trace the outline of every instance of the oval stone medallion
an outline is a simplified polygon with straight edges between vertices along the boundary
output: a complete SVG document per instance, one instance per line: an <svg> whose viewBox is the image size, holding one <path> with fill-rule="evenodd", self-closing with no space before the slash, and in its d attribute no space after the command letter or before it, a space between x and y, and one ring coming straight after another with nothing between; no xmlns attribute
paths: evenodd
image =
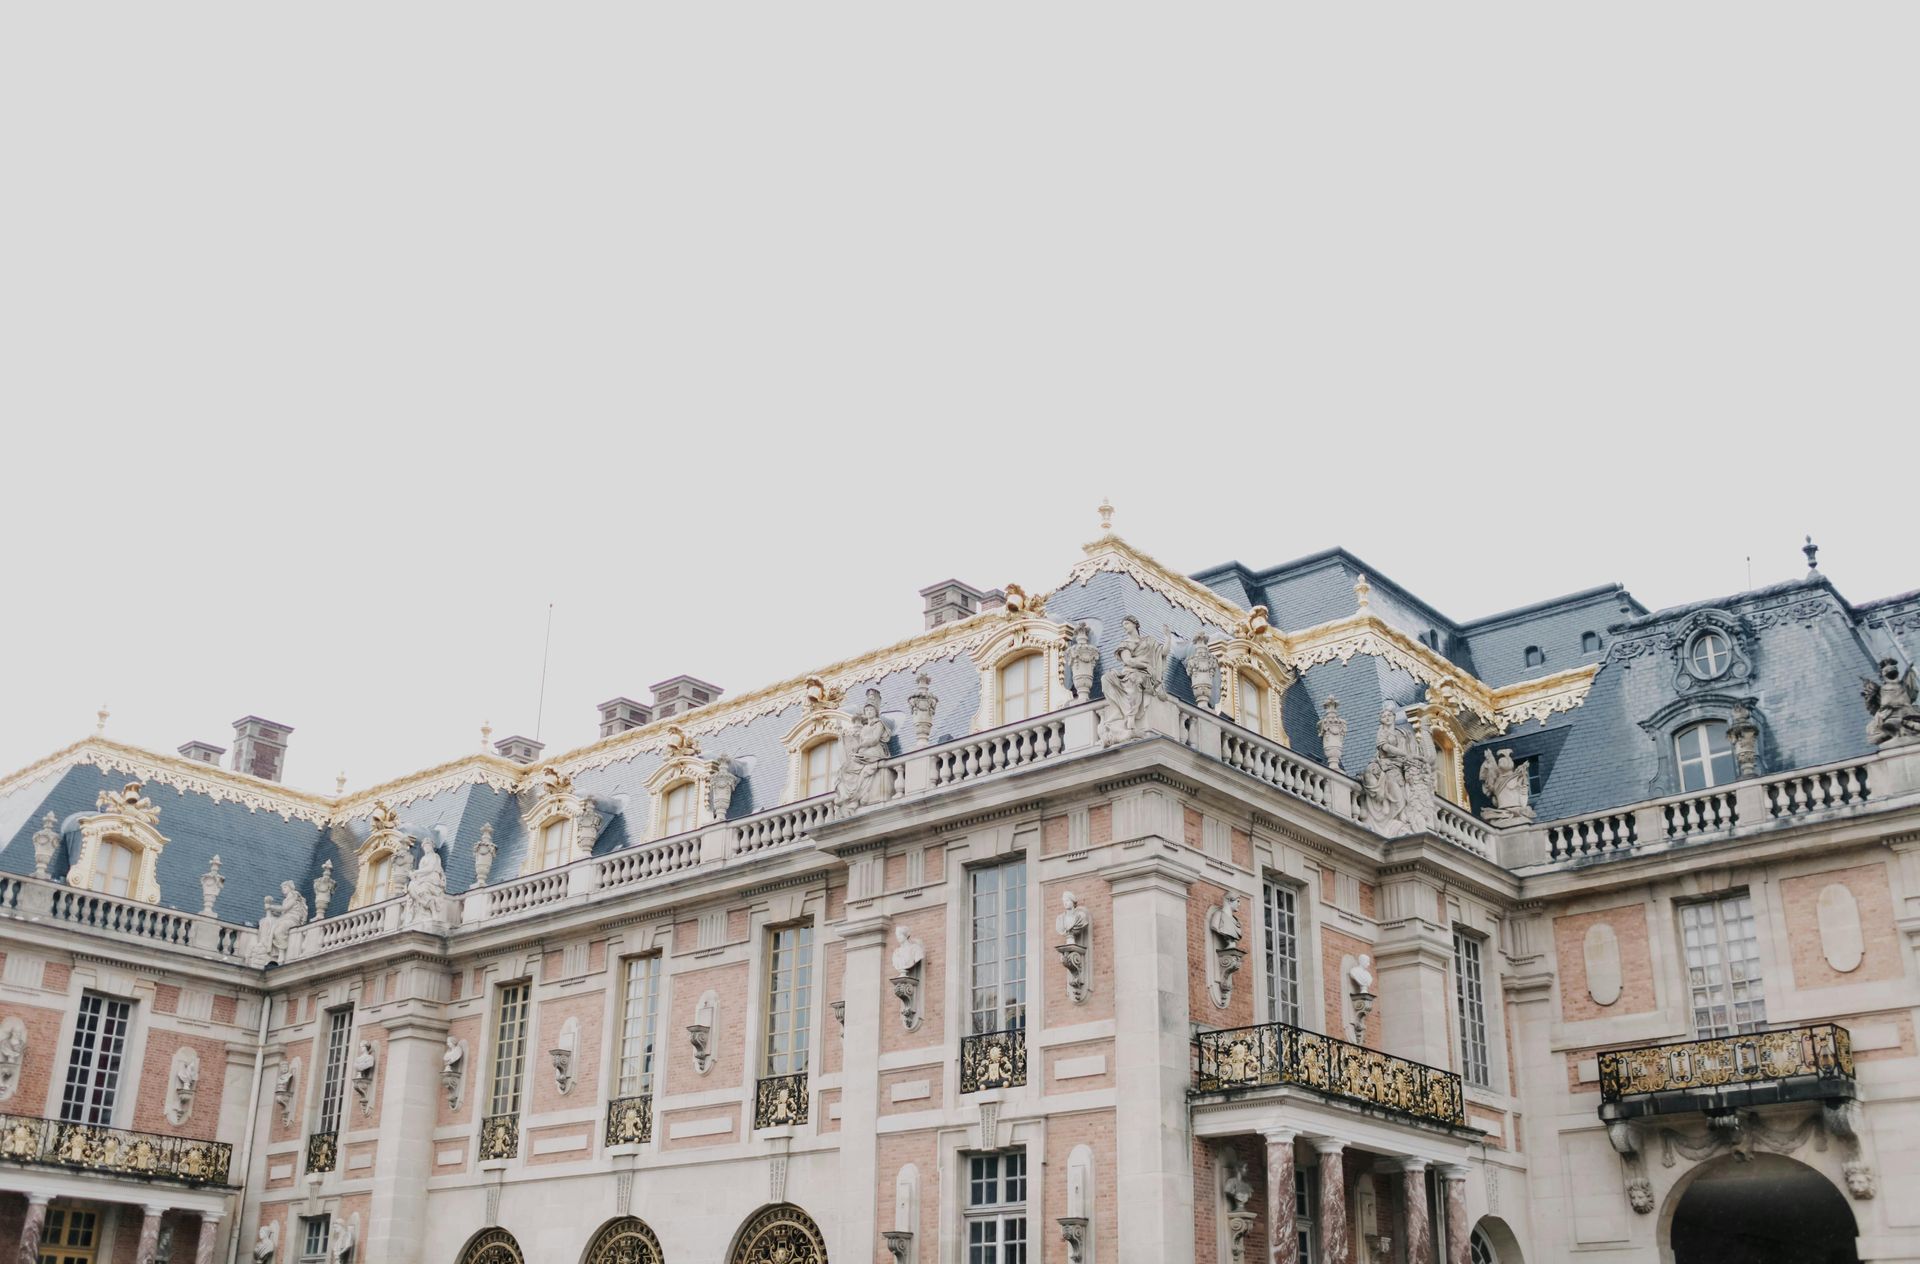
<svg viewBox="0 0 1920 1264"><path fill-rule="evenodd" d="M1864 956L1863 936L1858 904L1846 884L1835 882L1824 887L1818 896L1817 915L1823 951L1828 964L1837 972L1848 973L1858 968Z"/></svg>
<svg viewBox="0 0 1920 1264"><path fill-rule="evenodd" d="M1622 991L1622 970L1617 938L1612 926L1605 922L1594 922L1586 931L1583 948L1588 992L1595 1004L1605 1007L1618 1002Z"/></svg>

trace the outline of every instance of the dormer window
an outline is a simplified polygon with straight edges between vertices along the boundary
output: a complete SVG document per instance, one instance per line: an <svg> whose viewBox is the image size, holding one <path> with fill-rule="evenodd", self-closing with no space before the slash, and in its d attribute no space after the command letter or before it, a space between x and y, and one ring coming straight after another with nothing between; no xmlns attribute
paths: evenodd
<svg viewBox="0 0 1920 1264"><path fill-rule="evenodd" d="M566 863L568 846L572 823L571 818L562 818L549 823L540 830L538 838L538 868L543 869L555 867Z"/></svg>
<svg viewBox="0 0 1920 1264"><path fill-rule="evenodd" d="M1030 719L1047 711L1048 680L1045 654L1031 653L1016 657L1000 668L998 675L999 695L999 718L1002 723L1012 723Z"/></svg>
<svg viewBox="0 0 1920 1264"><path fill-rule="evenodd" d="M834 771L839 758L840 746L839 739L830 737L816 742L806 748L803 760L803 775L799 798L808 798L828 793L833 787Z"/></svg>
<svg viewBox="0 0 1920 1264"><path fill-rule="evenodd" d="M1675 734L1675 752L1681 791L1691 792L1728 784L1737 779L1737 764L1724 721L1711 720L1693 724Z"/></svg>
<svg viewBox="0 0 1920 1264"><path fill-rule="evenodd" d="M697 826L697 786L691 781L672 786L662 798L662 836L671 836L690 831Z"/></svg>
<svg viewBox="0 0 1920 1264"><path fill-rule="evenodd" d="M1689 661L1695 675L1702 680L1716 679L1726 672L1732 661L1730 646L1725 636L1718 632L1709 630L1702 632L1695 637L1689 648Z"/></svg>
<svg viewBox="0 0 1920 1264"><path fill-rule="evenodd" d="M364 896L358 903L374 903L386 899L392 893L390 889L393 869L391 854L382 853L368 861L363 867L357 896L364 892Z"/></svg>
<svg viewBox="0 0 1920 1264"><path fill-rule="evenodd" d="M1539 646L1526 646L1524 653L1525 665L1530 668L1543 666L1545 662L1545 653Z"/></svg>
<svg viewBox="0 0 1920 1264"><path fill-rule="evenodd" d="M1581 648L1583 654L1599 653L1602 648L1602 641L1598 632L1588 631L1582 634Z"/></svg>
<svg viewBox="0 0 1920 1264"><path fill-rule="evenodd" d="M1241 724L1263 736L1267 736L1268 691L1264 683L1249 672L1239 672L1237 676L1238 704L1238 719Z"/></svg>
<svg viewBox="0 0 1920 1264"><path fill-rule="evenodd" d="M126 897L133 893L138 858L136 849L113 839L102 839L97 846L93 868L87 888L105 894Z"/></svg>

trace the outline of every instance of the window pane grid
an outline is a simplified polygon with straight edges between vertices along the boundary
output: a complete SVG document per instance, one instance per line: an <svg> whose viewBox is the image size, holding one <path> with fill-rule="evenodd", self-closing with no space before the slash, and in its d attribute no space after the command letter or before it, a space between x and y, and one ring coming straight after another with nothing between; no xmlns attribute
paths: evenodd
<svg viewBox="0 0 1920 1264"><path fill-rule="evenodd" d="M1751 896L1744 893L1680 906L1690 999L1696 1037L1709 1038L1760 1030L1765 1026L1764 994Z"/></svg>
<svg viewBox="0 0 1920 1264"><path fill-rule="evenodd" d="M1023 1028L1026 973L1026 867L1023 859L970 871L971 1010L973 1035Z"/></svg>
<svg viewBox="0 0 1920 1264"><path fill-rule="evenodd" d="M330 1011L322 1086L319 1129L321 1133L338 1132L342 1108L352 1014L351 1007Z"/></svg>
<svg viewBox="0 0 1920 1264"><path fill-rule="evenodd" d="M1692 792L1727 784L1737 779L1737 762L1728 739L1725 724L1718 721L1706 721L1681 730L1675 737L1676 758L1682 792Z"/></svg>
<svg viewBox="0 0 1920 1264"><path fill-rule="evenodd" d="M525 984L515 984L500 988L493 1071L493 1082L490 1115L515 1115L519 1113L527 1033L526 1029L529 987Z"/></svg>
<svg viewBox="0 0 1920 1264"><path fill-rule="evenodd" d="M1454 937L1456 994L1460 1021L1462 1052L1462 1074L1469 1083L1483 1087L1491 1084L1482 971L1481 942L1475 937L1456 931Z"/></svg>
<svg viewBox="0 0 1920 1264"><path fill-rule="evenodd" d="M130 1002L85 993L80 1001L61 1110L61 1121L98 1125L111 1125L131 1009Z"/></svg>
<svg viewBox="0 0 1920 1264"><path fill-rule="evenodd" d="M1000 698L1000 720L1005 723L1023 721L1043 713L1046 707L1046 677L1043 654L1028 654L1015 659L1002 668L999 674Z"/></svg>
<svg viewBox="0 0 1920 1264"><path fill-rule="evenodd" d="M1300 1021L1298 948L1296 898L1294 890L1288 886L1270 882L1265 885L1265 947L1267 974L1269 1021L1298 1026Z"/></svg>
<svg viewBox="0 0 1920 1264"><path fill-rule="evenodd" d="M659 956L644 956L627 959L626 966L624 1004L621 1033L621 1055L618 1095L622 1097L649 1095L652 1090L654 1051L654 1032L656 1028Z"/></svg>
<svg viewBox="0 0 1920 1264"><path fill-rule="evenodd" d="M797 1074L808 1070L809 1036L811 1004L811 927L806 925L776 928L768 933L767 1019L764 1075L771 1076Z"/></svg>
<svg viewBox="0 0 1920 1264"><path fill-rule="evenodd" d="M1025 1150L969 1155L965 1219L967 1264L1026 1264L1028 1258L1028 1230L1024 1205L1027 1187Z"/></svg>

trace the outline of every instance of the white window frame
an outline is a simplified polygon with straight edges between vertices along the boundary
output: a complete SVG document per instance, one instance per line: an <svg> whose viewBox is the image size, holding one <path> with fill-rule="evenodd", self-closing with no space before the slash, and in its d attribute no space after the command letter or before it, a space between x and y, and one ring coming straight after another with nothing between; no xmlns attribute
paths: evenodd
<svg viewBox="0 0 1920 1264"><path fill-rule="evenodd" d="M699 826L699 785L691 780L683 780L665 789L661 796L662 837L669 837L692 831Z"/></svg>
<svg viewBox="0 0 1920 1264"><path fill-rule="evenodd" d="M1730 740L1727 736L1728 724L1723 720L1708 718L1686 725L1673 734L1673 749L1678 790L1682 793L1696 793L1726 785L1738 780L1740 776ZM1698 742L1698 754L1689 756L1683 745L1691 736ZM1697 769L1702 784L1688 785L1689 768ZM1727 765L1724 778L1715 772L1715 765L1723 761ZM1721 749L1716 750L1711 740L1717 734Z"/></svg>
<svg viewBox="0 0 1920 1264"><path fill-rule="evenodd" d="M762 1051L763 1077L803 1074L810 1068L810 1030L814 1000L813 963L814 928L810 921L767 928L766 937Z"/></svg>
<svg viewBox="0 0 1920 1264"><path fill-rule="evenodd" d="M622 1011L619 1032L617 1098L652 1096L656 1067L656 1038L660 985L663 963L660 953L626 957L623 967Z"/></svg>
<svg viewBox="0 0 1920 1264"><path fill-rule="evenodd" d="M1239 669L1234 673L1237 698L1237 723L1264 737L1271 736L1267 731L1269 686L1259 677L1244 669Z"/></svg>
<svg viewBox="0 0 1920 1264"><path fill-rule="evenodd" d="M344 1112L344 1100L354 1012L351 1006L328 1010L317 1133L336 1133L340 1131Z"/></svg>
<svg viewBox="0 0 1920 1264"><path fill-rule="evenodd" d="M299 1260L301 1264L324 1264L328 1260L331 1235L331 1216L327 1212L314 1216L299 1216L299 1225L301 1237ZM314 1250L316 1230L318 1238L318 1249Z"/></svg>
<svg viewBox="0 0 1920 1264"><path fill-rule="evenodd" d="M1766 1026L1764 975L1758 933L1758 914L1750 891L1743 889L1678 904L1682 959L1687 975L1688 1020L1698 1040L1764 1030ZM1744 1019L1739 1017L1742 1005L1746 1007Z"/></svg>
<svg viewBox="0 0 1920 1264"><path fill-rule="evenodd" d="M498 986L494 1002L494 1036L490 1069L489 1116L520 1115L523 1105L527 1042L531 1020L531 982L523 980Z"/></svg>
<svg viewBox="0 0 1920 1264"><path fill-rule="evenodd" d="M1049 698L1048 656L1038 650L1016 654L1002 663L996 672L997 706L1000 724L1023 722L1047 713ZM1020 673L1018 681L1013 678L1016 670ZM1017 686L1011 692L1009 685Z"/></svg>
<svg viewBox="0 0 1920 1264"><path fill-rule="evenodd" d="M113 1127L122 1079L125 1075L134 1009L132 1001L90 991L82 993L73 1022L60 1111L61 1122Z"/></svg>
<svg viewBox="0 0 1920 1264"><path fill-rule="evenodd" d="M1687 647L1687 659L1690 671L1700 680L1714 680L1725 674L1733 665L1733 650L1731 640L1723 633L1715 629L1705 629L1695 634ZM1709 642L1717 643L1719 649L1710 654L1705 665L1701 661L1702 652L1708 649Z"/></svg>
<svg viewBox="0 0 1920 1264"><path fill-rule="evenodd" d="M1030 1176L1024 1147L967 1155L962 1179L965 1183L962 1216L962 1257L965 1264L1009 1264L1010 1259L1036 1264L1041 1256L1031 1235L1028 1211ZM1010 1256L1007 1247L1019 1245L1019 1254Z"/></svg>
<svg viewBox="0 0 1920 1264"><path fill-rule="evenodd" d="M1028 943L1027 932L1028 867L1024 855L967 870L969 1035L983 1035L1006 1030L1024 1029L1027 1024ZM991 890L984 889L987 876L994 878Z"/></svg>
<svg viewBox="0 0 1920 1264"><path fill-rule="evenodd" d="M135 845L118 837L108 836L98 840L91 870L88 876L88 889L101 894L129 899L133 898L139 881L139 871L142 861L142 851Z"/></svg>
<svg viewBox="0 0 1920 1264"><path fill-rule="evenodd" d="M1300 950L1299 888L1267 876L1263 883L1262 902L1262 939L1267 980L1268 1021L1301 1027L1302 964Z"/></svg>
<svg viewBox="0 0 1920 1264"><path fill-rule="evenodd" d="M1461 1075L1464 1082L1472 1087L1491 1088L1493 1083L1484 964L1484 939L1456 926L1454 933L1454 967L1456 1002L1459 1030Z"/></svg>
<svg viewBox="0 0 1920 1264"><path fill-rule="evenodd" d="M795 798L804 799L828 793L832 790L840 749L840 738L829 736L809 744L803 751L800 763L801 786Z"/></svg>
<svg viewBox="0 0 1920 1264"><path fill-rule="evenodd" d="M359 903L368 904L383 901L392 894L390 887L393 871L393 854L385 851L369 857L363 868L362 880L366 888L366 898Z"/></svg>

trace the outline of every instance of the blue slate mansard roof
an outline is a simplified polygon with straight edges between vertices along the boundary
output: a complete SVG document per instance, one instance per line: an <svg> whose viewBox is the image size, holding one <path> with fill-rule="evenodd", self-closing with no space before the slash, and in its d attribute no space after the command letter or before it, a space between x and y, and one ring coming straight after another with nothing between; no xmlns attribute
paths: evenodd
<svg viewBox="0 0 1920 1264"><path fill-rule="evenodd" d="M1501 732L1481 731L1465 755L1470 806L1479 807L1475 770L1483 752L1507 747L1536 764L1540 819L1584 814L1672 792L1671 737L1678 726L1747 705L1760 727L1766 771L1812 766L1868 752L1859 682L1885 654L1910 664L1920 649L1920 590L1853 607L1817 571L1802 580L1650 613L1619 584L1595 587L1471 621L1456 621L1345 550L1332 549L1259 571L1231 561L1188 578L1167 570L1113 536L1103 537L1044 600L1043 617L1058 625L1087 624L1106 662L1129 614L1150 634L1176 638L1166 685L1177 699L1193 701L1181 663L1195 633L1230 637L1253 605L1268 607L1277 655L1334 637L1330 653L1302 653L1282 705L1287 743L1305 756L1325 758L1315 724L1330 697L1350 721L1342 766L1355 774L1373 757L1374 720L1382 707L1420 705L1442 674L1495 700L1562 692L1564 707L1537 715L1523 707ZM682 726L708 757L725 755L742 778L729 810L734 818L789 802L789 753L782 740L805 713L804 674L522 767L481 753L337 799L92 737L0 781L0 873L33 872L32 836L50 812L62 833L50 876L64 878L99 794L141 779L168 841L157 866L163 906L198 913L201 875L218 853L227 881L214 910L225 921L254 924L283 879L296 881L311 905L314 881L329 860L338 885L329 913L345 911L354 893L355 857L377 803L393 806L406 833L439 841L452 893L474 884L473 845L488 826L498 847L494 881L519 873L528 845L523 816L537 798L537 772L557 766L603 815L596 855L644 842L651 808L647 781L662 764L668 729ZM979 708L980 672L970 653L1013 616L988 612L813 671L853 700L875 687L897 732L906 729L907 697L924 671L939 699L933 742L965 736ZM1737 642L1737 672L1714 682L1689 677L1680 660L1691 637L1711 623ZM1367 618L1406 644L1388 653ZM1358 611L1355 585L1363 575L1371 586L1367 611Z"/></svg>

